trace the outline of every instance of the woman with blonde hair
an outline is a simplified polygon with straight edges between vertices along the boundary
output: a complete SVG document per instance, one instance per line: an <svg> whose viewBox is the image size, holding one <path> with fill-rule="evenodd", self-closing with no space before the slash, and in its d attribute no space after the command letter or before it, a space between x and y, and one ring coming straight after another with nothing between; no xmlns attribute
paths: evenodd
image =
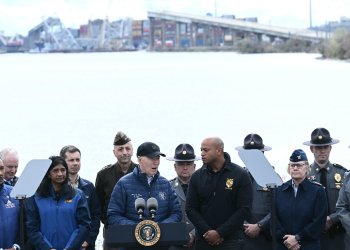
<svg viewBox="0 0 350 250"><path fill-rule="evenodd" d="M276 228L277 250L285 249L298 250L320 250L320 237L325 226L327 214L326 195L323 187L318 183L310 181L306 176L310 172L310 168L306 154L302 149L296 149L290 157L288 167L288 172L291 176L291 180L287 181L277 188L276 193Z"/></svg>

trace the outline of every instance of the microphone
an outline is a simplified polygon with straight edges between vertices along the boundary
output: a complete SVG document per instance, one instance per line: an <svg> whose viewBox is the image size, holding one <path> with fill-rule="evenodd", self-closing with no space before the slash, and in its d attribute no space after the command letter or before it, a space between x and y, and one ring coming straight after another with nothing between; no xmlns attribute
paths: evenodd
<svg viewBox="0 0 350 250"><path fill-rule="evenodd" d="M158 202L156 198L152 197L147 200L147 209L149 210L151 217L152 221L153 220L155 219L155 215L158 208Z"/></svg>
<svg viewBox="0 0 350 250"><path fill-rule="evenodd" d="M141 220L143 219L143 215L145 207L146 207L146 203L144 199L142 198L137 198L135 201L135 208L139 216L140 221Z"/></svg>

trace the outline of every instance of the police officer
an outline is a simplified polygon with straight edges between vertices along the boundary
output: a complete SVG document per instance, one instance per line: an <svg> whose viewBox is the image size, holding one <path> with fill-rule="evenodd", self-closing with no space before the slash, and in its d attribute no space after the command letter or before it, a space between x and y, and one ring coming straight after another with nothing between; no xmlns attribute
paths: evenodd
<svg viewBox="0 0 350 250"><path fill-rule="evenodd" d="M341 224L336 212L336 204L339 195L339 191L343 184L343 177L347 169L337 164L332 164L329 160L330 153L333 145L340 141L332 138L328 130L324 128L316 128L311 134L311 140L303 143L305 145L310 146L310 150L314 155L314 163L311 164L311 171L309 175L309 179L320 183L325 187L328 203L328 214L324 232L321 237L321 250L340 250L345 249L344 242L345 231Z"/></svg>
<svg viewBox="0 0 350 250"><path fill-rule="evenodd" d="M183 214L182 221L186 223L189 231L189 240L186 246L182 247L176 246L178 247L173 246L169 249L173 250L188 249L193 249L193 245L195 237L195 232L193 224L189 220L185 211L186 201L186 196L189 182L192 175L195 170L196 166L195 161L200 160L200 157L196 157L193 147L189 144L182 143L176 147L174 157L168 157L167 159L171 161L175 161L174 168L177 174L177 177L171 180L170 183L176 194L181 205L182 213Z"/></svg>
<svg viewBox="0 0 350 250"><path fill-rule="evenodd" d="M344 184L340 190L338 200L336 206L337 213L342 224L346 231L346 234L344 242L345 244L345 249L349 250L350 248L350 172L346 172L344 176Z"/></svg>
<svg viewBox="0 0 350 250"><path fill-rule="evenodd" d="M249 173L252 183L253 195L253 199L250 219L244 222L245 244L243 250L254 250L258 249L263 250L272 250L272 241L270 233L270 229L269 225L271 214L270 215L271 205L271 194L268 188L258 185L253 176ZM271 147L264 145L263 140L260 135L252 133L247 135L244 139L244 145L235 148L239 151L244 150L257 149L263 152L271 150Z"/></svg>

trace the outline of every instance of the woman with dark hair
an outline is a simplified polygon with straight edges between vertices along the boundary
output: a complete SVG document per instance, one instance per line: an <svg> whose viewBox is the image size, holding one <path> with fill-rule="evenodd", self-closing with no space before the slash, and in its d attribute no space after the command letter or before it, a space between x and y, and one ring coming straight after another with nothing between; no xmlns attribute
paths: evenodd
<svg viewBox="0 0 350 250"><path fill-rule="evenodd" d="M68 167L64 159L59 156L53 156L49 158L52 162L44 178L36 192L33 196L26 200L26 226L29 241L33 244L36 249L45 250L51 249L60 250L64 249L69 250L81 249L82 244L88 235L90 223L90 218L88 209L86 199L80 190L74 188L68 184Z"/></svg>

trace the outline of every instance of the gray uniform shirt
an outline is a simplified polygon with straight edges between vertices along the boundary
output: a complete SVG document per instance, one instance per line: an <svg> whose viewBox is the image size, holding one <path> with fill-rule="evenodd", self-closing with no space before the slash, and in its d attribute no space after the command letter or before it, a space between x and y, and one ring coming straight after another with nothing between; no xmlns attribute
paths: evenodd
<svg viewBox="0 0 350 250"><path fill-rule="evenodd" d="M340 190L338 200L336 206L336 210L340 220L342 224L346 231L345 246L347 247L344 249L350 249L350 176L349 172L346 172L344 176L344 183L341 189Z"/></svg>

